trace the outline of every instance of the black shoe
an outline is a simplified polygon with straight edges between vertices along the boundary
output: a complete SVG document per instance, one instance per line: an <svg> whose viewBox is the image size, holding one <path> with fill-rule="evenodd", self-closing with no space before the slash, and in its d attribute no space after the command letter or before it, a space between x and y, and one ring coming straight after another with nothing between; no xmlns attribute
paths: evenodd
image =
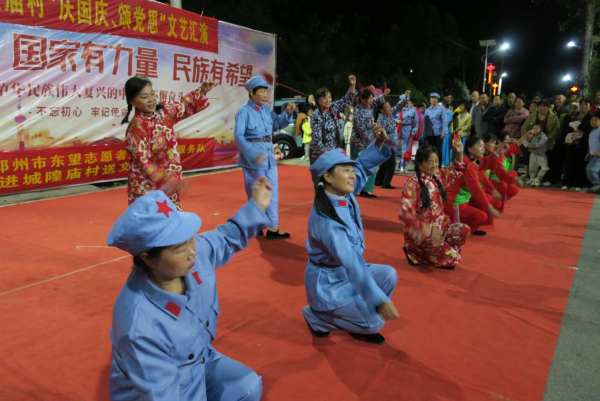
<svg viewBox="0 0 600 401"><path fill-rule="evenodd" d="M261 230L259 230L256 235L257 236L264 236L264 232Z"/></svg>
<svg viewBox="0 0 600 401"><path fill-rule="evenodd" d="M370 194L366 192L361 192L360 195L361 197L372 198L377 198L377 196L373 194Z"/></svg>
<svg viewBox="0 0 600 401"><path fill-rule="evenodd" d="M395 189L397 188L391 185L385 185L387 186L382 186L382 188L387 189Z"/></svg>
<svg viewBox="0 0 600 401"><path fill-rule="evenodd" d="M407 260L409 264L409 265L414 266L420 266L420 264L413 261L411 259L408 254L407 248L405 247L403 247L403 250L405 254Z"/></svg>
<svg viewBox="0 0 600 401"><path fill-rule="evenodd" d="M354 339L374 344L383 344L385 343L385 339L382 335L378 333L372 334L363 334L353 333L349 332L349 333Z"/></svg>
<svg viewBox="0 0 600 401"><path fill-rule="evenodd" d="M268 239L288 239L291 237L289 233L279 233L279 231L275 232L271 231L272 230L267 230L266 237Z"/></svg>
<svg viewBox="0 0 600 401"><path fill-rule="evenodd" d="M472 231L471 235L480 236L485 236L487 233L485 231L481 230L477 230L473 232Z"/></svg>
<svg viewBox="0 0 600 401"><path fill-rule="evenodd" d="M329 331L317 331L312 328L306 319L305 317L304 319L312 336L317 338L321 338L328 337L330 333Z"/></svg>
<svg viewBox="0 0 600 401"><path fill-rule="evenodd" d="M378 186L382 186L382 183L377 183L377 182L373 185Z"/></svg>
<svg viewBox="0 0 600 401"><path fill-rule="evenodd" d="M454 266L436 266L436 268L441 269L450 270L454 270L456 267L456 265L452 265Z"/></svg>

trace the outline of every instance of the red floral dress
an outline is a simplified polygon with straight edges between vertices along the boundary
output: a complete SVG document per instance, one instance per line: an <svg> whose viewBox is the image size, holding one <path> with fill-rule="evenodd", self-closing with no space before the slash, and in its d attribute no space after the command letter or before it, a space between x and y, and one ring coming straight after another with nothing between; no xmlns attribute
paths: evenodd
<svg viewBox="0 0 600 401"><path fill-rule="evenodd" d="M174 124L205 109L209 104L204 93L199 88L185 96L183 101L166 104L162 109L152 113L144 113L137 110L126 131L126 146L131 158L131 162L128 180L128 200L129 204L148 192L159 189L170 179L182 180L182 171L181 158L177 148L177 137L174 131ZM171 194L167 194L177 208L181 209L179 191L175 190Z"/></svg>
<svg viewBox="0 0 600 401"><path fill-rule="evenodd" d="M421 199L421 187L416 174L407 180L404 184L399 217L405 232L405 245L408 256L413 262L426 266L448 267L457 265L460 260L460 252L470 233L470 228L466 225L459 223L452 223L449 217L444 212L444 206L436 183L432 176L421 173L421 179L429 190L431 202L428 208L423 209ZM445 188L451 185L460 177L466 168L466 164L456 162L447 169L441 171L437 178ZM439 244L432 242L431 238L433 226L438 228L442 234L443 241Z"/></svg>

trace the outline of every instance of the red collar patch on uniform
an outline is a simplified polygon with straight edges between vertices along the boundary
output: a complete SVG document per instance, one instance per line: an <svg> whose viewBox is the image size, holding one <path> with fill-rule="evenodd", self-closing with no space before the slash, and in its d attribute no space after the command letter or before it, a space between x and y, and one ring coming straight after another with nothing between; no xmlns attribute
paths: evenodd
<svg viewBox="0 0 600 401"><path fill-rule="evenodd" d="M164 213L167 218L169 218L169 213L174 210L173 209L169 207L166 200L162 202L155 201L158 207L157 213Z"/></svg>
<svg viewBox="0 0 600 401"><path fill-rule="evenodd" d="M342 207L347 207L347 201L345 200L339 200L338 203L339 206Z"/></svg>
<svg viewBox="0 0 600 401"><path fill-rule="evenodd" d="M172 302L170 302L166 305L165 309L174 315L178 317L180 313L181 309L178 305Z"/></svg>
<svg viewBox="0 0 600 401"><path fill-rule="evenodd" d="M199 277L199 276L198 272L193 272L192 275L199 285L203 284L202 283L202 281Z"/></svg>
<svg viewBox="0 0 600 401"><path fill-rule="evenodd" d="M256 111L260 111L262 109L260 107L256 106L254 106L254 108Z"/></svg>

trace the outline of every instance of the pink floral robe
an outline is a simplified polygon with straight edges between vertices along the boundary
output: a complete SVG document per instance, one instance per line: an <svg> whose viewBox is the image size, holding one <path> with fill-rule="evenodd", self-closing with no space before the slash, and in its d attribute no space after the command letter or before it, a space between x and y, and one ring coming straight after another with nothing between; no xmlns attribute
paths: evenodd
<svg viewBox="0 0 600 401"><path fill-rule="evenodd" d="M166 104L163 109L150 114L141 112L137 110L126 131L126 146L131 158L131 162L128 180L128 200L129 204L148 192L159 189L166 183L167 179L176 179L179 183L182 179L182 170L181 159L177 146L177 137L174 131L174 125L178 122L201 111L209 105L205 95L199 88L187 94L182 101ZM168 195L177 208L181 209L179 191L175 190Z"/></svg>

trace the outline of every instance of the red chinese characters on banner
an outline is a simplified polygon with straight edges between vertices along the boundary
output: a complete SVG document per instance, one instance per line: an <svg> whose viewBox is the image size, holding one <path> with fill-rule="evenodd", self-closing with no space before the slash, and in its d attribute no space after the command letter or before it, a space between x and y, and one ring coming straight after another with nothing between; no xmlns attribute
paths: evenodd
<svg viewBox="0 0 600 401"><path fill-rule="evenodd" d="M114 145L100 145L82 146L19 151L0 152L0 195L61 187L66 186L124 179L128 177L129 167L129 156L123 143ZM194 139L180 139L178 149L182 159L183 171L188 171L212 167L215 148L214 138L196 138Z"/></svg>
<svg viewBox="0 0 600 401"><path fill-rule="evenodd" d="M103 74L108 73L116 75L122 70L126 69L128 76L132 76L135 68L135 74L158 79L158 55L156 49L140 46L136 48L125 47L120 44L114 45L109 45L93 42L70 42L66 40L53 40L43 36L13 33L13 70L42 70L57 68L65 72L77 72L76 58L84 61L85 73ZM121 61L121 54L127 54L126 62ZM104 65L112 65L112 69L106 70Z"/></svg>
<svg viewBox="0 0 600 401"><path fill-rule="evenodd" d="M101 33L161 42L216 53L218 52L218 21L189 12L158 3L141 0L130 0L125 2L118 0L6 0L6 5L0 9L0 22L87 33ZM34 66L48 61L32 57L26 60ZM28 51L35 52L40 44L33 41L28 44Z"/></svg>

